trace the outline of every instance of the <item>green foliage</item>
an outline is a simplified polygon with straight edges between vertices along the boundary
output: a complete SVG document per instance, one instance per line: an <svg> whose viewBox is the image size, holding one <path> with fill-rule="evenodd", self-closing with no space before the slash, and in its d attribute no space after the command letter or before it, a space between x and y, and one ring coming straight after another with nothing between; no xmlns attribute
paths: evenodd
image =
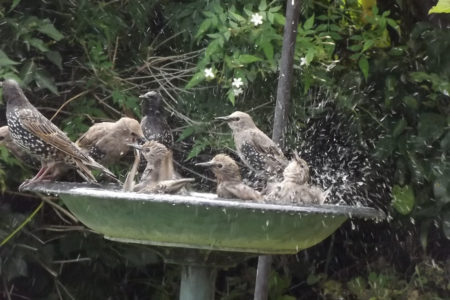
<svg viewBox="0 0 450 300"><path fill-rule="evenodd" d="M430 14L435 13L450 13L450 1L448 0L439 0L437 4L430 9L428 13Z"/></svg>

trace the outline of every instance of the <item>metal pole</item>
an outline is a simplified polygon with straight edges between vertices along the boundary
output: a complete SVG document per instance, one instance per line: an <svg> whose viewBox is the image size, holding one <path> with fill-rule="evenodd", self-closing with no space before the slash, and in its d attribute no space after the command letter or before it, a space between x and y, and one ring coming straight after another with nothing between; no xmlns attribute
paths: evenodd
<svg viewBox="0 0 450 300"><path fill-rule="evenodd" d="M215 268L211 267L203 266L198 266L182 265L181 283L180 288L179 300L214 300L215 286L216 272Z"/></svg>
<svg viewBox="0 0 450 300"><path fill-rule="evenodd" d="M284 33L280 66L280 71L277 90L277 97L274 118L273 132L272 139L283 148L285 140L284 138L286 131L288 120L288 111L291 95L293 68L293 63L296 39L300 8L300 0L287 0L286 11L286 21L284 29ZM270 276L272 256L259 256L258 261L257 273L255 287L254 300L264 300L268 299L269 276Z"/></svg>

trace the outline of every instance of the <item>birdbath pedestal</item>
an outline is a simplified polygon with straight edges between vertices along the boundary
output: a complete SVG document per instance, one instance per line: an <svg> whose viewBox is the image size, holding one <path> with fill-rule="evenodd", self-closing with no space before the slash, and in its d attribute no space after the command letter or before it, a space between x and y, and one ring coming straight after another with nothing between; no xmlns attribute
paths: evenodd
<svg viewBox="0 0 450 300"><path fill-rule="evenodd" d="M349 218L381 219L385 218L384 213L372 208L339 205L297 206L266 204L219 199L216 195L205 193L191 193L187 196L159 194L141 194L121 191L117 186L109 185L101 188L87 184L58 182L40 182L26 186L25 190L37 193L54 194L58 196L75 216L85 225L108 239L120 242L145 244L157 246L167 263L174 263L182 266L180 293L179 300L214 300L215 269L234 265L248 258L261 254L293 254L317 244L329 236Z"/></svg>

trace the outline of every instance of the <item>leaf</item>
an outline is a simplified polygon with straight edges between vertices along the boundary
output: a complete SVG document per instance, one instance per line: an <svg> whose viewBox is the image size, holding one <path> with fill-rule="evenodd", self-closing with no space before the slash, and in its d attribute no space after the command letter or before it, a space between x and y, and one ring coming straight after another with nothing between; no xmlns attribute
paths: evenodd
<svg viewBox="0 0 450 300"><path fill-rule="evenodd" d="M212 23L211 24L211 19L205 19L200 25L195 36L195 38L198 38L202 36L210 27Z"/></svg>
<svg viewBox="0 0 450 300"><path fill-rule="evenodd" d="M185 88L187 89L192 88L197 85L203 81L204 81L205 77L204 75L204 71L203 70L201 71L196 73L186 85Z"/></svg>
<svg viewBox="0 0 450 300"><path fill-rule="evenodd" d="M315 53L315 49L314 48L310 48L307 52L305 57L306 61L306 65L309 65L312 61L314 57Z"/></svg>
<svg viewBox="0 0 450 300"><path fill-rule="evenodd" d="M402 187L398 185L394 185L392 192L393 196L393 199L392 204L398 213L405 215L409 214L412 210L414 206L415 201L415 197L412 188L408 185L404 185L406 186Z"/></svg>
<svg viewBox="0 0 450 300"><path fill-rule="evenodd" d="M28 40L28 42L29 44L37 49L42 52L46 52L50 50L49 49L45 44L43 40L36 38L32 38Z"/></svg>
<svg viewBox="0 0 450 300"><path fill-rule="evenodd" d="M369 64L367 58L365 56L361 56L358 63L359 67L363 74L365 79L367 80L368 76L369 68Z"/></svg>
<svg viewBox="0 0 450 300"><path fill-rule="evenodd" d="M56 41L59 41L64 37L62 33L56 29L52 23L50 23L50 20L46 19L46 23L45 24L38 27L37 30L42 33L46 35Z"/></svg>
<svg viewBox="0 0 450 300"><path fill-rule="evenodd" d="M314 24L314 13L311 17L306 20L303 26L304 30L308 30L312 28Z"/></svg>
<svg viewBox="0 0 450 300"><path fill-rule="evenodd" d="M57 51L49 51L45 53L45 54L48 60L54 64L61 70L62 70L62 58L59 52Z"/></svg>
<svg viewBox="0 0 450 300"><path fill-rule="evenodd" d="M234 107L235 103L235 95L232 89L231 88L228 92L228 99L232 104Z"/></svg>
<svg viewBox="0 0 450 300"><path fill-rule="evenodd" d="M10 12L22 1L20 0L13 0L13 1L8 12Z"/></svg>
<svg viewBox="0 0 450 300"><path fill-rule="evenodd" d="M259 11L265 11L267 9L267 5L266 0L261 0L259 5L258 7Z"/></svg>
<svg viewBox="0 0 450 300"><path fill-rule="evenodd" d="M182 141L188 137L195 133L195 128L190 126L190 127L185 128L180 135L177 141L177 142L181 142Z"/></svg>
<svg viewBox="0 0 450 300"><path fill-rule="evenodd" d="M273 60L274 50L274 49L270 41L265 41L259 46L261 46L265 55L267 59L267 60L271 61Z"/></svg>
<svg viewBox="0 0 450 300"><path fill-rule="evenodd" d="M429 10L428 14L437 13L450 13L450 0L439 0L438 3Z"/></svg>
<svg viewBox="0 0 450 300"><path fill-rule="evenodd" d="M430 142L434 142L435 140L439 139L444 132L446 128L447 124L446 118L442 115L435 113L424 113L420 115L417 127L418 129L418 135L423 138Z"/></svg>
<svg viewBox="0 0 450 300"><path fill-rule="evenodd" d="M28 60L22 67L20 71L20 76L24 85L28 85L33 79L34 77L34 73L36 69L36 65L32 59L30 60Z"/></svg>
<svg viewBox="0 0 450 300"><path fill-rule="evenodd" d="M446 238L450 240L450 209L447 209L442 215L442 229L446 237Z"/></svg>
<svg viewBox="0 0 450 300"><path fill-rule="evenodd" d="M450 203L450 183L448 175L448 171L447 173L442 176L441 176L434 180L433 187L433 191L434 197L438 200L443 204Z"/></svg>
<svg viewBox="0 0 450 300"><path fill-rule="evenodd" d="M375 41L373 40L368 40L364 41L364 46L363 44L362 52L364 52L369 49L374 45Z"/></svg>
<svg viewBox="0 0 450 300"><path fill-rule="evenodd" d="M43 88L47 88L49 90L54 94L57 95L59 94L56 86L54 82L53 77L52 79L48 73L42 70L39 70L34 73L34 78L36 81L39 87Z"/></svg>
<svg viewBox="0 0 450 300"><path fill-rule="evenodd" d="M392 136L395 138L399 136L399 135L403 133L404 129L405 129L407 124L406 120L402 118L403 119L399 120L393 131Z"/></svg>
<svg viewBox="0 0 450 300"><path fill-rule="evenodd" d="M20 64L17 62L12 60L8 57L4 51L0 50L0 67L5 67Z"/></svg>
<svg viewBox="0 0 450 300"><path fill-rule="evenodd" d="M257 61L261 61L262 59L256 56L251 55L247 54L241 54L237 59L238 62L242 64L247 64L252 63Z"/></svg>

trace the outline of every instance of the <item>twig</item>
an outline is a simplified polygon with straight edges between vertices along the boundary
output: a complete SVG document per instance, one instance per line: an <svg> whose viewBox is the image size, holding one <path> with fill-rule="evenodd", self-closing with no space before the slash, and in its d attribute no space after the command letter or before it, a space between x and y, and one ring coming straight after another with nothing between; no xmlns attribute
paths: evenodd
<svg viewBox="0 0 450 300"><path fill-rule="evenodd" d="M23 222L10 234L0 243L0 247L7 243L12 237L22 229L25 225L29 223L32 219L43 206L44 202L41 202L37 208L28 216L24 222Z"/></svg>
<svg viewBox="0 0 450 300"><path fill-rule="evenodd" d="M60 107L54 114L50 119L51 122L65 106L74 100L88 93L91 90L86 90L82 92L69 99L60 106Z"/></svg>

